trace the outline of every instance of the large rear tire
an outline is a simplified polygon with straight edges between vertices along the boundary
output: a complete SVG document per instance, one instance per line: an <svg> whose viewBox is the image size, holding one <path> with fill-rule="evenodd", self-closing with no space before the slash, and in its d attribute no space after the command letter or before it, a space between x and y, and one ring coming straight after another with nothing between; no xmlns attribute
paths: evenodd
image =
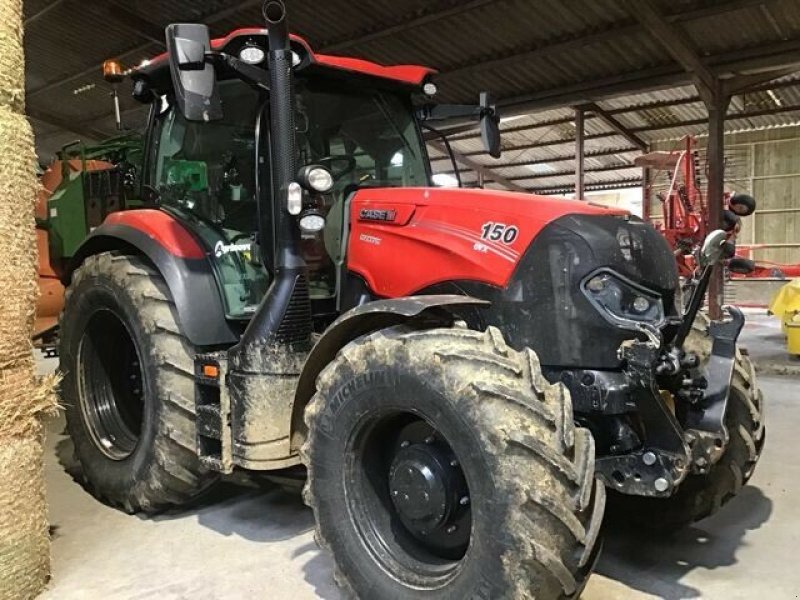
<svg viewBox="0 0 800 600"><path fill-rule="evenodd" d="M598 534L605 504L605 489L594 477L594 441L588 430L574 427L570 397L563 385L551 385L543 378L536 355L530 349L518 353L506 345L498 329L490 328L485 334L464 329L411 330L395 328L364 337L346 346L318 378L318 391L305 412L309 433L302 455L309 474L304 496L316 515L318 541L332 553L336 566L336 580L352 596L368 599L403 598L517 598L556 599L577 597L584 587L599 552Z"/></svg>
<svg viewBox="0 0 800 600"><path fill-rule="evenodd" d="M730 438L729 443L723 455L706 475L689 474L673 496L665 499L640 498L627 496L613 498L614 513L638 526L665 531L673 531L714 514L741 491L752 475L762 452L766 436L764 421L764 395L758 387L754 367L748 356L737 349L736 360L725 421ZM696 321L686 343L686 349L697 353L703 365L710 358L712 342L708 334L708 318L701 314Z"/></svg>
<svg viewBox="0 0 800 600"><path fill-rule="evenodd" d="M108 253L88 257L75 272L66 293L60 328L60 369L64 377L61 390L69 434L73 442L84 485L98 499L130 513L153 511L185 503L207 488L217 477L202 468L196 456L193 369L194 348L182 334L169 292L160 274L138 257Z"/></svg>

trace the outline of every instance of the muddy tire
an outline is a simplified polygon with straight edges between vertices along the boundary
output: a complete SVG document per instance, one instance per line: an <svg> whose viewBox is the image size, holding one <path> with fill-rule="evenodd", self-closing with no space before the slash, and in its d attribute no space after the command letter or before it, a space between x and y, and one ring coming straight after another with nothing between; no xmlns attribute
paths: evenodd
<svg viewBox="0 0 800 600"><path fill-rule="evenodd" d="M542 376L537 356L531 351L516 352L506 345L498 329L490 328L484 333L458 328L417 331L395 328L364 337L346 346L318 377L317 392L304 414L310 432L301 454L310 474L303 496L316 515L318 542L334 555L336 580L351 597L370 599L399 598L517 598L556 599L577 597L585 584L599 552L598 534L605 505L605 489L594 477L594 441L588 430L574 427L570 397L563 385L550 385Z"/></svg>
<svg viewBox="0 0 800 600"><path fill-rule="evenodd" d="M60 369L64 377L61 388L69 435L72 439L84 486L101 501L131 513L157 510L185 503L210 486L216 477L202 468L196 456L193 371L194 348L181 333L173 303L161 275L138 257L105 253L89 257L75 272L66 293L60 328Z"/></svg>
<svg viewBox="0 0 800 600"><path fill-rule="evenodd" d="M725 452L718 462L712 467L707 475L689 475L671 498L657 499L627 497L614 499L614 512L623 518L630 519L638 526L644 526L662 531L676 530L716 513L741 490L751 477L760 458L765 440L763 392L758 388L754 366L748 357L738 349L725 421L730 440ZM702 363L706 363L710 356L712 343L708 333L708 317L700 314L686 342L686 349L697 353Z"/></svg>

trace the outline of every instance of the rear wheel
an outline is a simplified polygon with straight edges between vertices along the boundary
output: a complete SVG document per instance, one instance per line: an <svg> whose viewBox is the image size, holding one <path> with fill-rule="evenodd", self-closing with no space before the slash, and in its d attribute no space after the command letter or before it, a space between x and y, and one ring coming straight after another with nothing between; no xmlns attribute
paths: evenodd
<svg viewBox="0 0 800 600"><path fill-rule="evenodd" d="M305 413L310 433L302 454L309 473L304 499L315 511L318 541L333 553L338 583L359 598L530 598L549 599L576 597L583 588L599 551L597 539L605 502L605 488L594 479L594 441L587 429L574 428L569 393L560 385L550 385L541 374L537 357L531 350L519 353L507 347L498 330L490 328L485 334L461 329L441 329L417 332L393 328L348 344L319 377L317 393Z"/></svg>
<svg viewBox="0 0 800 600"><path fill-rule="evenodd" d="M99 499L129 512L150 511L186 502L210 485L216 477L202 468L195 454L195 420L193 398L193 358L196 351L182 335L168 290L159 274L137 257L104 253L89 257L75 272L67 292L61 322L60 369L63 374L62 395L69 430L85 487Z"/></svg>

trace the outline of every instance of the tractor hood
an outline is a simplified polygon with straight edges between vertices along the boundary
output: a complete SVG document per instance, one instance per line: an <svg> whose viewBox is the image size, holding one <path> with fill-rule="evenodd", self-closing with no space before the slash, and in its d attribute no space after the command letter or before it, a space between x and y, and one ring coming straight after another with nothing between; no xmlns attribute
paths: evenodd
<svg viewBox="0 0 800 600"><path fill-rule="evenodd" d="M624 211L581 201L504 191L444 188L365 188L357 192L350 205L351 232L349 237L347 265L349 270L360 275L375 293L385 297L409 295L444 281L477 281L500 287L506 286L522 256L535 238L550 223L568 215L618 219L626 221L637 218Z"/></svg>

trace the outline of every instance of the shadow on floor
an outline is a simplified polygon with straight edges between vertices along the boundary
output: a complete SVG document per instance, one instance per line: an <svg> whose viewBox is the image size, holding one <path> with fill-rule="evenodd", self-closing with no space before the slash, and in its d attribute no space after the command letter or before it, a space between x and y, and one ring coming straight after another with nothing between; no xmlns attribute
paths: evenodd
<svg viewBox="0 0 800 600"><path fill-rule="evenodd" d="M241 485L222 480L195 500L179 509L171 509L154 514L138 514L138 518L156 522L196 518L199 524L225 536L239 536L250 541L265 542L285 540L311 530L314 524L312 511L303 504L300 490L285 490L278 486L266 483ZM85 489L79 463L74 459L72 440L65 437L56 442L56 456L67 474Z"/></svg>
<svg viewBox="0 0 800 600"><path fill-rule="evenodd" d="M635 589L668 600L683 600L703 597L703 592L679 581L688 573L697 568L712 570L737 563L736 553L748 531L760 528L768 519L772 511L772 502L759 488L747 486L716 515L667 536L644 531L621 528L606 522L604 551L595 571Z"/></svg>

